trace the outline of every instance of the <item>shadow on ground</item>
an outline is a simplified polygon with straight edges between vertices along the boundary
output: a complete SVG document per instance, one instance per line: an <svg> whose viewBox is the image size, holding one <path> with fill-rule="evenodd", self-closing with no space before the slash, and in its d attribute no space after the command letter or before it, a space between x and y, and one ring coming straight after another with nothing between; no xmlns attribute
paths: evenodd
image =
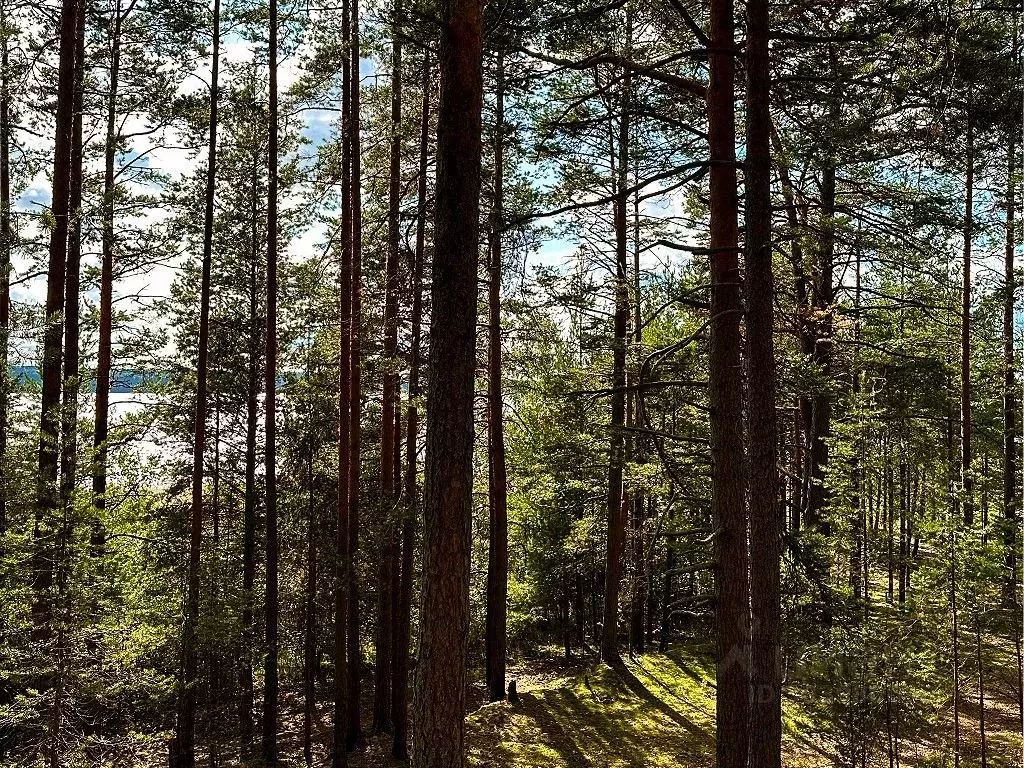
<svg viewBox="0 0 1024 768"><path fill-rule="evenodd" d="M600 665L588 673L557 685L522 694L517 704L502 702L485 706L470 716L468 724L469 765L481 768L512 766L524 768L655 768L677 766L700 768L714 764L713 715L713 688L709 686L701 663L678 651L673 656L651 655L612 666Z"/></svg>

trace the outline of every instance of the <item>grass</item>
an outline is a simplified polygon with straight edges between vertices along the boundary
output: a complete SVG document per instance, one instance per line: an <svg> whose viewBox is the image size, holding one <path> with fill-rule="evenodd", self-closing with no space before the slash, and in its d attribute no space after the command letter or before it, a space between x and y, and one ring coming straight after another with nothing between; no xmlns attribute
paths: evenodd
<svg viewBox="0 0 1024 768"><path fill-rule="evenodd" d="M621 666L598 665L570 677L521 681L520 701L485 704L467 717L468 764L473 768L712 768L714 764L714 664L709 648L684 645L664 653L624 659ZM799 687L789 689L783 703L783 764L789 768L830 768L848 763L842 748L824 733L827 729L803 706ZM989 768L1017 765L1021 739L1014 731L1016 721L1000 710L1007 704L997 693L989 703L992 708L989 725ZM940 718L927 738L915 744L901 743L901 765L927 768L953 766L947 745L946 718ZM971 743L978 724L966 713L962 721L965 737L963 766L977 766L976 746ZM875 743L869 765L888 767L882 742Z"/></svg>
<svg viewBox="0 0 1024 768"><path fill-rule="evenodd" d="M500 702L482 707L467 718L468 764L479 768L514 766L525 768L667 768L671 766L712 766L714 761L714 706L713 669L702 655L679 650L666 655L654 654L627 660L615 668L602 664L575 678L559 680L520 694L519 703Z"/></svg>

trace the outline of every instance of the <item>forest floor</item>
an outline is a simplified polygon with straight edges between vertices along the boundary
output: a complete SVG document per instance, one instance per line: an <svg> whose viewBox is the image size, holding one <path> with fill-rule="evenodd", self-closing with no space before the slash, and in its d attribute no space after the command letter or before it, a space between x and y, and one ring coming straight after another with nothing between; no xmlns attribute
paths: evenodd
<svg viewBox="0 0 1024 768"><path fill-rule="evenodd" d="M553 658L535 660L509 668L509 679L517 679L519 702L482 703L482 688L471 688L467 724L468 765L477 768L711 768L714 764L715 689L712 650L706 645L678 645L667 652L624 658L621 667L578 660L571 662ZM821 768L850 765L850 757L822 725L821 714L804 705L808 693L795 683L787 687L784 703L784 765L788 768ZM1020 765L1021 738L1017 733L1017 713L1009 679L992 681L987 704L988 767L1007 768ZM933 768L952 765L951 753L952 725L950 713L937 712L930 732L900 741L897 765ZM980 765L978 707L964 686L961 718L963 767ZM349 759L353 768L399 765L388 758L390 739L372 738L365 751ZM870 765L889 766L884 730L872 743Z"/></svg>
<svg viewBox="0 0 1024 768"><path fill-rule="evenodd" d="M715 695L713 651L707 643L675 645L666 652L623 657L622 664L613 667L584 658L565 660L556 651L510 665L507 678L516 680L519 701L486 703L482 684L471 685L467 692L467 751L469 768L714 768ZM843 743L842 727L831 720L842 691L813 693L801 670L790 667L783 702L783 765L787 768L838 768L858 764ZM1017 768L1022 764L1018 706L1015 700L1017 658L1009 643L994 643L989 649L996 672L986 683L987 768ZM905 726L895 721L894 768L952 768L953 720L951 702L935 700L932 706L909 715ZM980 714L975 687L965 678L961 690L962 768L980 768ZM281 745L286 765L301 766L301 717L298 699L289 698L285 701ZM368 739L365 748L349 756L351 768L381 768L404 765L390 758L391 737L385 734ZM866 768L890 768L885 723L875 722L859 740L870 742ZM315 727L314 766L328 765L331 708L322 702ZM215 765L239 765L231 757L232 747L225 745ZM364 685L364 715L373 708Z"/></svg>

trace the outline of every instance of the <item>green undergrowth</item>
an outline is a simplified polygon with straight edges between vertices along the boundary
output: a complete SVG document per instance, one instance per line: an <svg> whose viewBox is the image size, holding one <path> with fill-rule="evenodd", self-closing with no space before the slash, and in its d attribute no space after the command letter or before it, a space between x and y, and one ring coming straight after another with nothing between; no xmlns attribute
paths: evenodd
<svg viewBox="0 0 1024 768"><path fill-rule="evenodd" d="M506 701L482 706L467 718L468 765L476 768L710 768L714 763L715 688L712 649L702 646L683 646L664 653L623 659L622 665L600 664L574 676L544 681L531 690L521 690L517 704ZM806 692L798 685L788 686L783 705L783 764L788 768L830 768L848 763L849 758L830 727L802 703ZM947 749L947 718L940 715L918 741L901 743L901 764L930 768L952 768L951 750ZM1021 741L1002 700L989 701L989 768L1015 765ZM964 712L964 766L977 766L975 745L971 743L977 724ZM884 743L873 743L870 766L887 765Z"/></svg>
<svg viewBox="0 0 1024 768"><path fill-rule="evenodd" d="M714 764L714 670L707 655L682 649L663 654L652 654L625 660L614 668L602 663L583 674L520 693L518 703L500 702L482 707L467 719L469 765L478 767L579 768L710 766Z"/></svg>

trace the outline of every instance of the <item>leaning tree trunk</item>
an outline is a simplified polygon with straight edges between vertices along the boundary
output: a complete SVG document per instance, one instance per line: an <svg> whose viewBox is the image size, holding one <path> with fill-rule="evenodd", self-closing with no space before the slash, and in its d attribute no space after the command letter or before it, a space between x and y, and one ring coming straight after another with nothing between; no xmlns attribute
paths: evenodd
<svg viewBox="0 0 1024 768"><path fill-rule="evenodd" d="M266 291L267 295L265 349L265 426L266 564L264 700L262 755L266 768L273 768L277 765L278 701L278 530L276 452L277 291L278 205L278 95L277 91L278 17L277 0L270 0L268 62L269 75L267 239Z"/></svg>
<svg viewBox="0 0 1024 768"><path fill-rule="evenodd" d="M204 230L200 295L200 323L197 344L197 388L194 424L190 527L186 582L186 600L182 639L182 663L177 705L178 709L173 753L177 768L192 768L195 764L195 726L197 678L200 557L203 527L203 494L207 407L212 255L216 184L220 36L219 19L219 0L214 2L211 84L211 98L205 197Z"/></svg>
<svg viewBox="0 0 1024 768"><path fill-rule="evenodd" d="M489 701L499 701L505 697L507 638L508 548L507 475L503 419L503 408L500 293L502 273L503 188L504 152L504 52L499 50L497 62L494 150L493 204L491 214L488 287L488 380L487 403L488 433L488 486L489 520L485 639L486 679Z"/></svg>
<svg viewBox="0 0 1024 768"><path fill-rule="evenodd" d="M770 128L769 0L747 0L747 87L746 91L745 230L746 358L748 388L747 417L749 484L751 647L751 691L749 763L754 768L781 768L781 610L780 579L782 534L778 504L779 481L777 449L776 380L773 330L774 284L773 273Z"/></svg>
<svg viewBox="0 0 1024 768"><path fill-rule="evenodd" d="M469 624L469 596L474 430L473 414L477 308L477 257L481 156L482 63L483 10L481 0L444 0L441 6L442 27L439 49L440 74L431 331L429 360L424 499L423 577L419 660L416 668L413 766L417 768L462 768L464 760L465 681Z"/></svg>
<svg viewBox="0 0 1024 768"><path fill-rule="evenodd" d="M429 53L425 51L423 63L422 98L418 179L416 240L410 272L412 280L412 297L409 390L409 405L407 410L406 465L406 508L402 531L402 556L400 593L397 616L396 648L392 703L392 719L394 728L392 754L398 760L408 760L408 692L415 533L416 521L419 513L417 471L420 384L423 275L425 241L431 73Z"/></svg>
<svg viewBox="0 0 1024 768"><path fill-rule="evenodd" d="M741 312L737 219L734 92L735 63L732 51L734 44L733 0L711 0L710 21L712 51L709 55L710 83L707 96L710 152L710 200L711 322L709 370L712 467L712 508L715 530L716 632L717 636L716 757L717 768L743 768L746 764L749 697L747 615L747 532L743 444L740 316Z"/></svg>

